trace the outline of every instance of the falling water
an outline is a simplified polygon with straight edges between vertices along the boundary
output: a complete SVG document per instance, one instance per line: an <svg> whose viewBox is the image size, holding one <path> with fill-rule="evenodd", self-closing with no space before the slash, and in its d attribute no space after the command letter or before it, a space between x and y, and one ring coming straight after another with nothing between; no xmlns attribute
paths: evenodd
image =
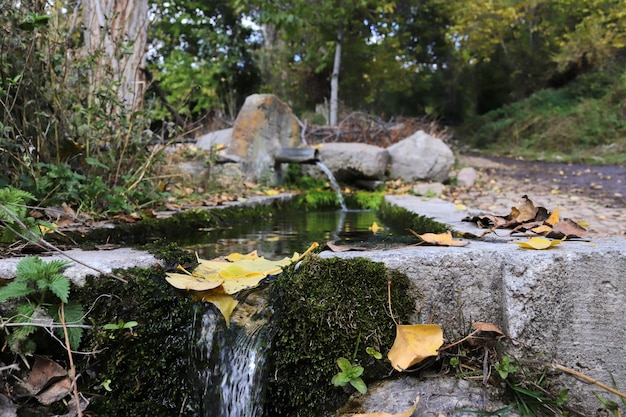
<svg viewBox="0 0 626 417"><path fill-rule="evenodd" d="M207 364L206 368L198 370L198 375L204 387L202 406L202 415L209 417L261 417L263 413L263 404L266 352L269 342L269 328L266 324L271 313L267 305L266 296L260 292L252 293L246 298L245 303L241 303L231 318L230 326L226 327L223 318L212 308L204 312L200 334L197 340L198 353Z"/></svg>
<svg viewBox="0 0 626 417"><path fill-rule="evenodd" d="M331 170L325 165L320 161L316 161L316 165L328 176L331 186L335 192L339 201L342 211L347 211L347 208L340 187Z"/></svg>

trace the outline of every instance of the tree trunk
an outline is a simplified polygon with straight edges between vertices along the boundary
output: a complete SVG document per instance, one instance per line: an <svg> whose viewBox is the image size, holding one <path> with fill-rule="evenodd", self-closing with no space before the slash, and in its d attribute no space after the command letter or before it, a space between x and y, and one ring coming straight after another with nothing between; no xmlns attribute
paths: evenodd
<svg viewBox="0 0 626 417"><path fill-rule="evenodd" d="M339 75L341 63L341 57L343 38L343 22L340 22L338 29L337 38L335 46L336 46L334 60L333 69L331 77L331 86L330 109L330 125L336 125L338 114L338 106L339 102L338 98L339 82Z"/></svg>
<svg viewBox="0 0 626 417"><path fill-rule="evenodd" d="M112 104L111 111L116 114L121 110L132 112L142 108L145 88L145 76L142 70L145 66L145 52L147 40L148 16L148 0L83 0L83 14L85 45L85 51L88 57L92 57L94 61L90 69L90 80L92 92L100 88L112 88L116 90L118 103Z"/></svg>

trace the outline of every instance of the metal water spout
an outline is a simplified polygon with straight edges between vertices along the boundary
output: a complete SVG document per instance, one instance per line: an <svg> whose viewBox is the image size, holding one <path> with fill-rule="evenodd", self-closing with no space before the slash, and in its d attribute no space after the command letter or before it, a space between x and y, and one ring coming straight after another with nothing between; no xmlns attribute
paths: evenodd
<svg viewBox="0 0 626 417"><path fill-rule="evenodd" d="M276 164L283 163L313 164L315 164L319 159L318 151L317 149L305 147L301 148L291 148L279 148L274 157Z"/></svg>

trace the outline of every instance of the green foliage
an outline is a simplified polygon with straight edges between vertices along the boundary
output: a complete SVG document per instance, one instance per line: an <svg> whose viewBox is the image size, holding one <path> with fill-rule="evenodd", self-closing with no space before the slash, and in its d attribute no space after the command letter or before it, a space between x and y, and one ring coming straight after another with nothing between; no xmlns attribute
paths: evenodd
<svg viewBox="0 0 626 417"><path fill-rule="evenodd" d="M20 261L17 266L15 279L5 286L0 288L0 302L12 299L17 301L14 313L3 314L10 317L2 322L4 326L9 323L20 324L16 327L6 327L14 330L9 333L8 338L10 349L17 353L33 353L37 347L30 338L38 328L28 323L48 323L62 339L64 336L63 329L58 325L61 321L58 312L63 302L65 324L82 324L84 316L81 304L69 301L70 281L60 271L71 262L61 260L43 261L38 257L27 257ZM78 327L67 327L71 348L76 349L80 343L83 329Z"/></svg>
<svg viewBox="0 0 626 417"><path fill-rule="evenodd" d="M28 210L27 201L34 199L33 195L25 191L11 187L0 188L0 203L4 208L0 207L0 226L2 230L0 237L0 242L8 243L21 239L18 234L24 235L31 240L27 232L23 230L19 222L25 226L33 233L38 236L41 234L39 226L46 226L50 227L50 225L44 222L36 220L28 215Z"/></svg>
<svg viewBox="0 0 626 417"><path fill-rule="evenodd" d="M333 376L331 381L333 385L342 387L347 385L348 383L354 387L358 391L364 395L367 391L367 387L361 376L364 371L363 367L354 365L347 359L342 357L337 360L337 364L340 368L340 372Z"/></svg>
<svg viewBox="0 0 626 417"><path fill-rule="evenodd" d="M144 185L154 163L159 160L161 149L146 145L154 136L148 128L150 121L147 109L132 112L119 101L116 81L103 86L95 85L92 76L96 67L99 72L112 70L100 67L100 55L80 53L81 41L71 22L72 8L63 8L60 2L50 5L39 2L18 2L12 7L0 8L0 26L8 28L7 35L0 39L0 106L4 109L0 114L0 164L5 168L0 175L0 186L12 185L26 190L46 204L74 203L83 204L80 209L101 213L107 206L103 200L110 200L113 204L110 211L131 211L135 204L142 204L153 200L154 193L149 194ZM87 187L98 188L97 197L85 192ZM105 74L115 81L115 74ZM85 203L89 197L96 200Z"/></svg>
<svg viewBox="0 0 626 417"><path fill-rule="evenodd" d="M342 370L344 377L350 373L352 379L358 377L365 382L375 380L388 373L391 368L388 363L374 359L361 345L373 347L377 352L390 348L395 337L395 325L386 311L387 299L387 281L392 280L391 293L394 310L400 321L408 321L415 308L415 302L411 295L408 278L399 272L387 270L384 265L362 258L347 260L337 258L325 259L310 257L298 265L292 265L280 275L270 288L272 305L275 310L273 322L277 328L273 343L274 349L272 360L274 368L268 373L274 376L269 382L266 410L270 415L283 416L290 415L303 417L322 415L347 399L348 394L335 388L329 383L336 373L336 358L350 357L364 369L363 375L349 362L353 373ZM357 343L360 338L364 343Z"/></svg>
<svg viewBox="0 0 626 417"><path fill-rule="evenodd" d="M626 123L623 118L622 102L626 97L626 66L620 65L603 71L591 73L560 89L548 89L537 93L527 99L508 105L477 118L463 128L461 135L468 138L468 144L494 154L521 156L531 158L541 157L548 160L558 158L557 160L613 163L622 162L624 153L619 151L626 148Z"/></svg>

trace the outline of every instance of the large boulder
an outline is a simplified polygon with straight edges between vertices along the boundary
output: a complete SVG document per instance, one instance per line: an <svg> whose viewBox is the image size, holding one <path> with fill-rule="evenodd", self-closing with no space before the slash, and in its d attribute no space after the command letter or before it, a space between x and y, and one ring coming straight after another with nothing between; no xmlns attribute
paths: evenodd
<svg viewBox="0 0 626 417"><path fill-rule="evenodd" d="M299 125L289 106L272 94L255 94L247 98L234 123L228 154L235 160L241 161L242 172L246 180L253 181L275 181L276 169L281 169L280 165L276 165L274 157L280 148L296 147L301 144Z"/></svg>
<svg viewBox="0 0 626 417"><path fill-rule="evenodd" d="M351 143L336 142L325 144L319 148L318 159L333 172L338 181L347 182L352 182L358 180L379 180L384 178L389 161L389 155L386 149L377 146L360 143Z"/></svg>
<svg viewBox="0 0 626 417"><path fill-rule="evenodd" d="M426 180L431 181L443 181L447 180L449 176L449 172L455 161L454 155L450 148L441 140L430 135L420 130L409 137L387 148L391 158L390 175L393 178L400 178L406 181Z"/></svg>

